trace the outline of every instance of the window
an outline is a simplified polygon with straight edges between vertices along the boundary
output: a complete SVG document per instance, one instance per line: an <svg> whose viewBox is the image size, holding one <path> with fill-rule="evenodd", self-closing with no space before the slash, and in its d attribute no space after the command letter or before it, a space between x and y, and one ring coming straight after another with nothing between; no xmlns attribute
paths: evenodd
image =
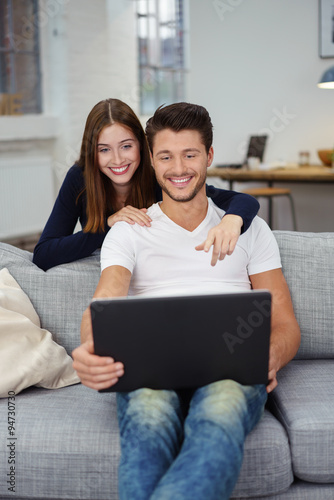
<svg viewBox="0 0 334 500"><path fill-rule="evenodd" d="M141 114L152 114L159 105L180 101L184 99L185 73L184 28L184 0L137 0L137 22L139 57L139 74L141 109Z"/></svg>
<svg viewBox="0 0 334 500"><path fill-rule="evenodd" d="M36 113L41 113L41 82L39 58L38 0L0 0L0 115L4 115Z"/></svg>

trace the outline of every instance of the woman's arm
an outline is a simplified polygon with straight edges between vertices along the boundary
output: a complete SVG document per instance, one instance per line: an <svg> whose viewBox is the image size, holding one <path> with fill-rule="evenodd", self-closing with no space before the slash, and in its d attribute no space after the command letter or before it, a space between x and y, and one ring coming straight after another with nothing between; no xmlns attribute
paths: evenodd
<svg viewBox="0 0 334 500"><path fill-rule="evenodd" d="M254 218L257 214L260 206L258 201L253 197L247 194L233 191L220 189L206 185L206 193L219 208L223 209L226 213L224 217L231 214L240 216L243 221L243 225L241 229L241 234L247 231Z"/></svg>
<svg viewBox="0 0 334 500"><path fill-rule="evenodd" d="M259 204L256 199L248 195L242 193L238 193L233 191L223 190L206 185L206 193L218 207L222 209L226 212L220 223L209 231L207 238L202 244L197 246L195 250L208 252L213 245L211 264L213 267L219 260L223 260L226 255L231 255L235 248L240 234L248 229L259 208Z"/></svg>
<svg viewBox="0 0 334 500"><path fill-rule="evenodd" d="M105 232L96 234L79 231L73 234L73 232L79 219L86 220L85 205L82 200L77 203L77 197L84 187L82 172L79 166L73 166L68 172L60 190L51 214L47 222L40 239L34 250L33 261L37 266L46 271L52 267L77 260L91 255L96 249L101 247L103 240L105 236Z"/></svg>

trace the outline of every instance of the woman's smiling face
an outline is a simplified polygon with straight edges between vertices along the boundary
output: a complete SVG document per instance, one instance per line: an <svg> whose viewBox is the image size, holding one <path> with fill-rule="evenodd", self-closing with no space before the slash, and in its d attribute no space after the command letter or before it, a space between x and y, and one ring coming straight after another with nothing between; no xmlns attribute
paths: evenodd
<svg viewBox="0 0 334 500"><path fill-rule="evenodd" d="M140 145L138 140L130 129L118 123L115 123L102 129L97 142L97 158L100 171L106 175L115 185L124 186L130 184L132 177L140 163Z"/></svg>

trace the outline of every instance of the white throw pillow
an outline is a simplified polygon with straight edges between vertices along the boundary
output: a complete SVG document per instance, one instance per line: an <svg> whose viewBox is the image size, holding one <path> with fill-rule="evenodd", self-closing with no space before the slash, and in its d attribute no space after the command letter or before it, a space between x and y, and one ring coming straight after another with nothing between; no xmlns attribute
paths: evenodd
<svg viewBox="0 0 334 500"><path fill-rule="evenodd" d="M40 320L29 298L5 267L0 272L0 397L7 397L9 392L17 394L24 389L33 385L51 389L60 388L81 382L72 366L72 359L63 347L53 341L51 333L40 327Z"/></svg>

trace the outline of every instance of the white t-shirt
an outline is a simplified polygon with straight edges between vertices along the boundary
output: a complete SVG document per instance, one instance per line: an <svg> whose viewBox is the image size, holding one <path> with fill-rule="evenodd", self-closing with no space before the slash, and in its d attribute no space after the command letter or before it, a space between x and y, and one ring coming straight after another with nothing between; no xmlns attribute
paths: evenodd
<svg viewBox="0 0 334 500"><path fill-rule="evenodd" d="M233 292L248 290L252 287L248 276L281 267L279 251L275 238L266 223L260 217L255 217L249 229L240 236L233 254L220 261L214 266L210 265L212 252L196 251L195 247L205 241L209 230L220 222L225 212L208 199L208 209L206 217L194 231L190 232L176 224L163 213L158 203L151 206L146 213L152 218L151 227L144 227L137 224L131 225L125 222L118 222L107 233L101 251L101 269L103 270L109 266L116 265L126 267L132 274L129 295L137 295L141 294L157 296Z"/></svg>

